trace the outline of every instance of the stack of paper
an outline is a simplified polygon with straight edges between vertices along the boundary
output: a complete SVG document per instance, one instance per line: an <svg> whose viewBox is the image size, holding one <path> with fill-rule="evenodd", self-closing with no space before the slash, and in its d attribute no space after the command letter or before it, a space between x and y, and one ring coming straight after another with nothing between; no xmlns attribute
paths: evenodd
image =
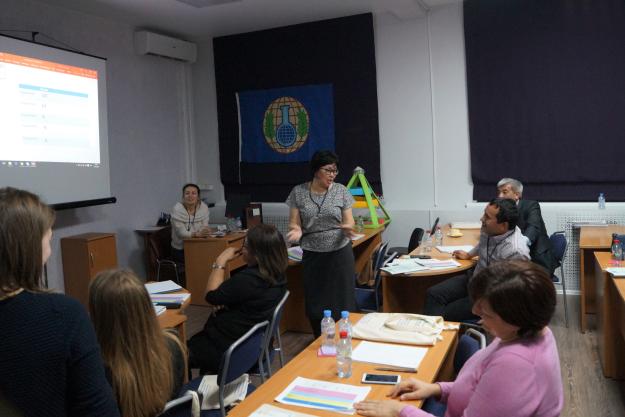
<svg viewBox="0 0 625 417"><path fill-rule="evenodd" d="M163 293L174 292L182 290L182 287L171 280L156 282L150 283L146 283L145 286L149 294L156 294Z"/></svg>
<svg viewBox="0 0 625 417"><path fill-rule="evenodd" d="M392 275L401 274L408 274L410 273L428 270L429 268L421 265L417 263L415 259L405 258L397 258L391 263L380 269Z"/></svg>
<svg viewBox="0 0 625 417"><path fill-rule="evenodd" d="M170 307L175 306L179 307L190 297L190 293L176 293L174 294L150 294L150 298L154 304L162 306L168 306Z"/></svg>
<svg viewBox="0 0 625 417"><path fill-rule="evenodd" d="M294 261L301 262L302 260L303 255L303 251L301 247L299 246L294 246L289 248L288 249L288 255L289 259Z"/></svg>
<svg viewBox="0 0 625 417"><path fill-rule="evenodd" d="M615 277L625 277L625 267L608 267L610 268L606 268L606 271Z"/></svg>
<svg viewBox="0 0 625 417"><path fill-rule="evenodd" d="M217 375L205 375L200 384L197 392L202 395L202 400L201 409L204 410L220 409L219 398L219 388L217 384ZM249 374L244 374L226 385L224 393L224 404L228 406L238 401L245 399L249 382Z"/></svg>
<svg viewBox="0 0 625 417"><path fill-rule="evenodd" d="M353 350L352 357L353 361L380 364L403 368L417 369L429 348L383 343L363 341Z"/></svg>

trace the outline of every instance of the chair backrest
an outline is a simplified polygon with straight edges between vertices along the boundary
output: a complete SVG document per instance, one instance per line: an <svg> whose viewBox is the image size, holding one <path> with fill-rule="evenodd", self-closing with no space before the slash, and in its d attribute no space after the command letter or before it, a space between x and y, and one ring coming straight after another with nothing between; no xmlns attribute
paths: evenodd
<svg viewBox="0 0 625 417"><path fill-rule="evenodd" d="M420 228L415 228L412 233L409 242L408 247L408 251L409 253L413 251L414 249L418 247L422 239L424 233L424 229Z"/></svg>
<svg viewBox="0 0 625 417"><path fill-rule="evenodd" d="M158 417L199 417L200 413L200 407L197 393L188 391L185 395L170 401L166 404L162 412Z"/></svg>
<svg viewBox="0 0 625 417"><path fill-rule="evenodd" d="M250 330L233 343L223 355L221 361L220 367L217 378L219 389L219 397L222 416L226 416L224 400L224 392L227 384L247 372L255 365L257 365L262 376L264 371L263 360L265 334L268 330L269 324L267 320L253 326Z"/></svg>
<svg viewBox="0 0 625 417"><path fill-rule="evenodd" d="M271 342L275 334L280 331L279 326L284 305L290 294L289 290L286 290L285 294L279 302L275 307L273 312L271 321L270 321L268 330L265 336L265 340L263 343L263 351L265 352L267 363L269 375L271 375L270 370L272 356L270 353L274 351L271 346ZM264 379L264 375L261 374L261 378Z"/></svg>
<svg viewBox="0 0 625 417"><path fill-rule="evenodd" d="M374 270L373 269L374 277L374 287L377 288L381 280L381 272L380 268L383 267L386 260L386 257L389 244L388 242L383 242L380 246L376 255L375 262L373 266Z"/></svg>
<svg viewBox="0 0 625 417"><path fill-rule="evenodd" d="M550 240L553 248L553 253L557 260L559 264L563 261L566 251L567 246L567 242L566 235L564 231L559 231L554 233L550 236Z"/></svg>
<svg viewBox="0 0 625 417"><path fill-rule="evenodd" d="M476 330L469 328L460 336L453 362L455 372L458 373L466 361L475 353L486 345L486 339L485 335Z"/></svg>

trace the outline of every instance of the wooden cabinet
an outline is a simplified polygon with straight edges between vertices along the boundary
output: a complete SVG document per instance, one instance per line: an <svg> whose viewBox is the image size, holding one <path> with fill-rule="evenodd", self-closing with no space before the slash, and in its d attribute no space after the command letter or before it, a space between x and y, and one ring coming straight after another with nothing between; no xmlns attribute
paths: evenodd
<svg viewBox="0 0 625 417"><path fill-rule="evenodd" d="M65 286L65 293L77 299L86 307L88 307L88 287L90 282L98 272L117 267L116 243L114 234L106 233L86 233L84 234L67 237L61 239L61 245L63 269Z"/></svg>

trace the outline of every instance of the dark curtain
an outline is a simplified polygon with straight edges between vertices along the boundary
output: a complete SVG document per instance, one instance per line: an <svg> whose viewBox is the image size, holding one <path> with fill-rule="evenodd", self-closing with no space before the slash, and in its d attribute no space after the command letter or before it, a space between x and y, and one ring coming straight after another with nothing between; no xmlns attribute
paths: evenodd
<svg viewBox="0 0 625 417"><path fill-rule="evenodd" d="M230 193L249 193L253 201L284 201L294 185L312 179L307 163L256 164L239 162L239 134L237 108L235 93L241 91L303 85L329 83L333 85L334 101L336 152L340 157L338 182L345 184L351 177L353 169L358 165L366 169L366 177L376 191L381 193L376 73L373 23L371 13L342 18L297 25L237 35L215 38L213 43L215 63L221 179L225 187L226 199Z"/></svg>
<svg viewBox="0 0 625 417"><path fill-rule="evenodd" d="M600 191L606 193L607 201L625 201L625 172L622 168L621 144L625 143L625 2L621 0L467 0L464 4L464 15L471 163L475 200L487 201L496 193L495 185L502 176L520 179L526 186L524 197L545 201L595 201Z"/></svg>

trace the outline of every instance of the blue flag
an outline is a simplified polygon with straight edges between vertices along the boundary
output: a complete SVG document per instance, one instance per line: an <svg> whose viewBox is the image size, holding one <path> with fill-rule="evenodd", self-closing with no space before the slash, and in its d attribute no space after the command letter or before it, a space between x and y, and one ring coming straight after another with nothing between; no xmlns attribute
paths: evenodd
<svg viewBox="0 0 625 417"><path fill-rule="evenodd" d="M333 91L332 84L320 84L262 90L245 91L237 93L240 129L240 162L256 163L307 162L318 149L335 150Z"/></svg>

